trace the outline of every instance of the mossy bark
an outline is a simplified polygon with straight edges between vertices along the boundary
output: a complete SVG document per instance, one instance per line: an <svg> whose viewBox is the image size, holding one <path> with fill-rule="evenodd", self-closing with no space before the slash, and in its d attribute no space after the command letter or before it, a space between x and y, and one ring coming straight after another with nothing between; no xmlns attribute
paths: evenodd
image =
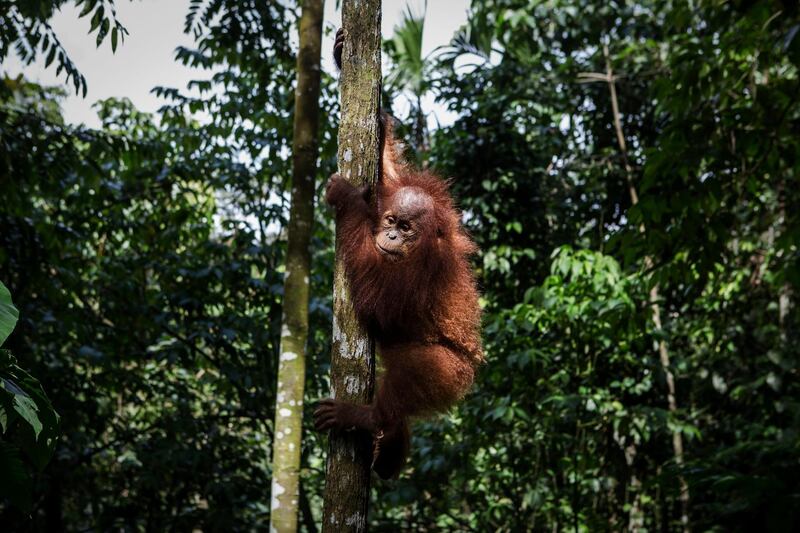
<svg viewBox="0 0 800 533"><path fill-rule="evenodd" d="M339 174L355 185L377 182L379 170L379 128L378 123L381 82L380 28L381 18L381 0L343 0L343 27L345 36L340 84L342 113L339 134ZM370 437L353 432L331 435L328 455L323 520L323 532L366 531L372 453ZM339 247L337 246L334 280L333 329L331 377L332 394L336 399L362 404L371 402L374 386L374 343L358 322L353 311Z"/></svg>
<svg viewBox="0 0 800 533"><path fill-rule="evenodd" d="M305 373L305 350L307 342L310 265L311 260L310 243L312 232L318 140L321 43L324 0L304 0L299 25L299 50L297 58L297 85L295 95L293 146L293 169L290 216L284 285L283 309L274 428L270 531L285 532L297 532L303 405Z"/></svg>

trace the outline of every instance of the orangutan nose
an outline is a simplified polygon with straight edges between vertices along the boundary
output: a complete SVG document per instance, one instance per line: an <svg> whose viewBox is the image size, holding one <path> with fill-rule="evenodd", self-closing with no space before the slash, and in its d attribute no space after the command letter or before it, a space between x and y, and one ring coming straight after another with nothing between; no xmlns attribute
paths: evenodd
<svg viewBox="0 0 800 533"><path fill-rule="evenodd" d="M395 231L391 231L387 233L387 237L391 240L395 240L397 238L397 234Z"/></svg>

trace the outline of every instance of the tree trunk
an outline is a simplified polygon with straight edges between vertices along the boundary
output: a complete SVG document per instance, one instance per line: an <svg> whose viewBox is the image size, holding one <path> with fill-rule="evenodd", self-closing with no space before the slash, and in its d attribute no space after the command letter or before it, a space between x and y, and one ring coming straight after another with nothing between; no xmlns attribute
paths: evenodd
<svg viewBox="0 0 800 533"><path fill-rule="evenodd" d="M376 184L379 173L379 134L378 119L381 83L380 27L381 17L381 0L343 0L343 28L345 37L342 57L341 94L342 115L339 132L339 174L355 185ZM372 453L370 439L362 433L349 432L341 434L331 434L327 465L323 518L323 532L366 531ZM333 328L331 366L331 393L334 398L363 405L371 401L374 387L374 342L366 333L354 315L337 236L337 250L334 274Z"/></svg>
<svg viewBox="0 0 800 533"><path fill-rule="evenodd" d="M606 71L605 75L609 90L615 129L621 156L625 167L627 183L631 202L634 206L638 204L638 195L633 179L633 170L629 162L624 133L622 127L614 78L608 46L604 43L603 48L606 65ZM676 388L670 362L669 352L665 340L659 339L657 346L661 368L664 373L667 386L667 403L669 411L673 414L677 412ZM684 531L689 532L689 489L684 477L679 474L678 479L680 487L679 498L681 502L681 523ZM658 331L662 330L661 312L659 302L659 288L657 284L651 288L649 295L649 302L652 312L653 324ZM682 436L679 430L674 430L672 434L672 444L675 463L679 468L683 466L684 456ZM644 261L646 269L650 269L653 265L651 256L645 256ZM643 224L639 229L643 234L645 229Z"/></svg>
<svg viewBox="0 0 800 533"><path fill-rule="evenodd" d="M305 372L305 349L307 341L310 262L310 242L312 231L318 138L321 42L324 0L304 0L299 25L299 49L297 59L297 85L295 93L292 190L284 288L283 309L275 416L273 450L273 465L270 531L293 532L297 530L297 518Z"/></svg>

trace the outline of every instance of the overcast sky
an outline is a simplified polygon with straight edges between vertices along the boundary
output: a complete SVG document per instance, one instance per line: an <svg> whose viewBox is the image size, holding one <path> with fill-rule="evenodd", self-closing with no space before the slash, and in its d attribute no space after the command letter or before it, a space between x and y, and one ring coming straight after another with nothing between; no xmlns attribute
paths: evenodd
<svg viewBox="0 0 800 533"><path fill-rule="evenodd" d="M97 100L112 97L128 97L139 110L155 112L164 102L149 92L156 85L183 88L190 79L204 75L174 61L174 48L179 45L191 46L193 41L181 31L190 0L116 0L118 17L130 33L113 55L108 38L98 50L95 45L95 37L87 35L91 17L78 18L78 11L71 2L55 15L51 23L72 59L87 79L88 93L85 99L72 94L62 103L65 118L68 122L99 126L99 121L91 105ZM455 31L466 22L468 0L434 0L428 3L424 37L424 53L428 53L437 47L448 43ZM55 77L55 68L44 69L44 58L24 68L13 54L3 69L8 74L15 75L21 71L29 79L45 85L63 84L63 80ZM398 24L407 3L419 11L424 4L423 0L383 0L383 37L391 36L393 27ZM324 28L339 28L341 21L341 12L335 9L335 0L326 0ZM431 97L422 103L427 111L433 111L444 125L454 120L441 106L434 104ZM323 39L323 68L330 72L333 68L331 54L333 37L332 33ZM396 110L402 116L403 106Z"/></svg>

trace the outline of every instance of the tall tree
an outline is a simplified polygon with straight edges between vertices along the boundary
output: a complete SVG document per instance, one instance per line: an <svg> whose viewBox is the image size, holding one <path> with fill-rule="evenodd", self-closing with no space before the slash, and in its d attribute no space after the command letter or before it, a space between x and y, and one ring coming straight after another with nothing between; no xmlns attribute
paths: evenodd
<svg viewBox="0 0 800 533"><path fill-rule="evenodd" d="M305 370L305 347L307 342L310 266L311 262L310 243L312 232L316 166L318 152L318 124L319 110L321 41L324 0L304 0L299 25L299 49L297 57L297 84L295 92L293 143L293 177L284 287L283 309L275 410L271 512L271 530L282 532L297 531L297 505L299 494L299 479Z"/></svg>
<svg viewBox="0 0 800 533"><path fill-rule="evenodd" d="M345 0L343 4L343 28L345 36L341 85L342 118L339 133L339 171L344 178L356 185L376 184L379 170L379 135L378 118L381 84L381 59L380 44L381 0ZM369 403L374 387L374 344L356 318L350 300L340 249L338 245L334 276L333 328L331 373L331 388L333 397L352 403ZM371 443L356 432L331 436L327 466L323 525L324 531L365 531L370 477Z"/></svg>
<svg viewBox="0 0 800 533"><path fill-rule="evenodd" d="M624 169L628 192L631 206L637 206L640 202L634 178L634 170L630 163L627 145L623 128L616 88L616 79L612 66L608 43L603 43L602 47L606 69L606 73L581 73L578 77L579 81L586 82L602 81L606 83L608 88L615 134ZM657 349L662 370L664 374L667 388L667 403L670 413L676 414L678 410L674 375L671 368L668 347L663 337L657 340ZM661 309L658 282L649 289L648 302L652 312L652 321L657 331L662 331ZM689 489L684 477L679 474L680 496L682 507L681 521L684 531L688 531L688 523ZM683 440L680 429L672 429L672 446L676 465L682 468L684 463ZM631 506L629 529L634 529L644 524L633 526L634 522L640 520L638 503ZM650 271L653 267L653 258L647 254L643 261L646 270ZM632 444L626 448L626 457L632 462L636 446ZM643 235L647 230L642 222L639 226L639 230ZM632 475L632 480L638 485L636 477Z"/></svg>

